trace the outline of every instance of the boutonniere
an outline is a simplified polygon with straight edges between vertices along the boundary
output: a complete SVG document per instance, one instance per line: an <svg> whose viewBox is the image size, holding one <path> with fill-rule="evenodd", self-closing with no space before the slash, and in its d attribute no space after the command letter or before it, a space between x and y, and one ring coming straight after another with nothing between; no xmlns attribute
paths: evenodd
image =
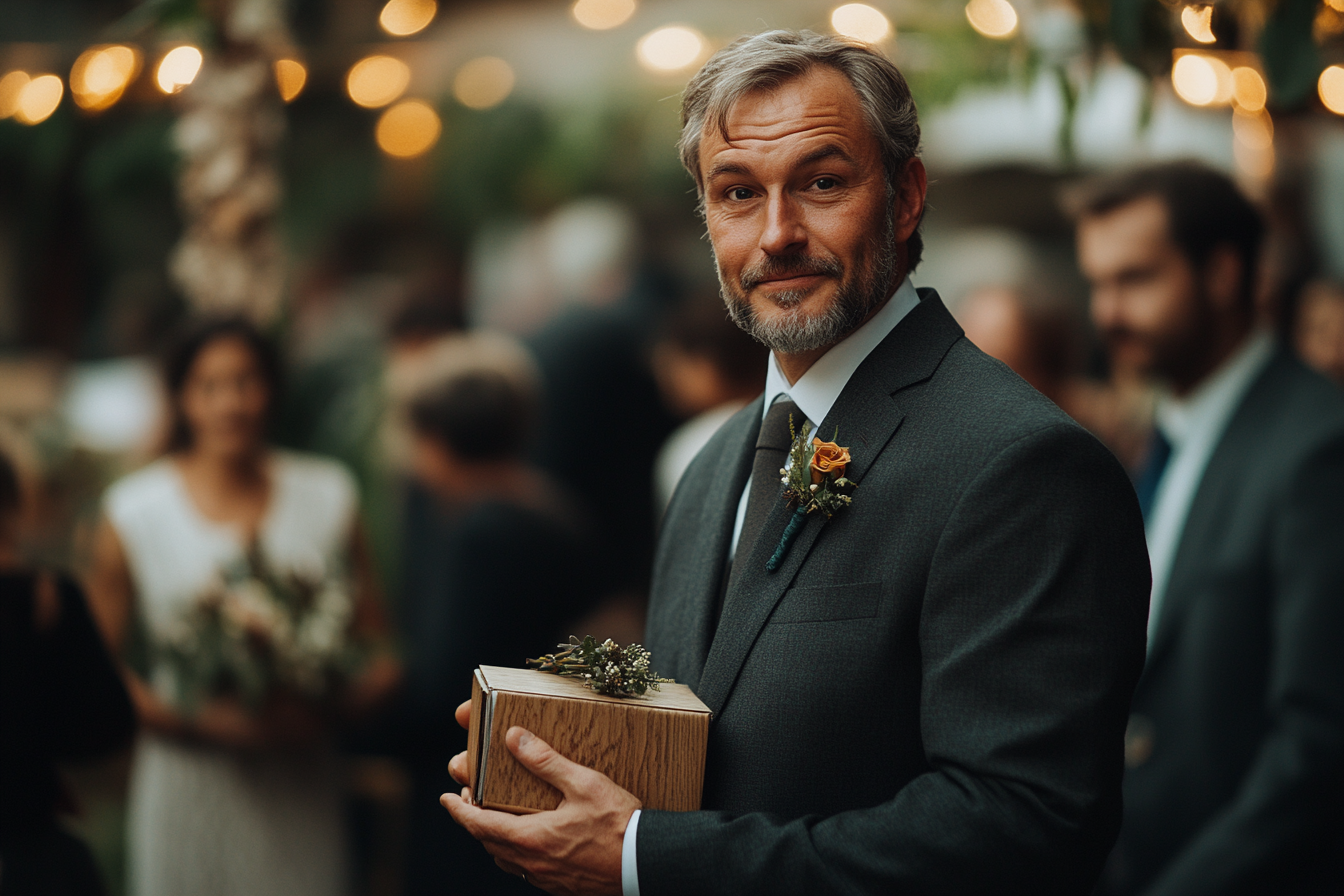
<svg viewBox="0 0 1344 896"><path fill-rule="evenodd" d="M777 547L765 565L768 572L774 572L787 556L790 546L809 514L820 511L828 519L852 503L851 493L856 484L845 477L846 468L851 461L850 448L840 446L835 441L825 442L816 437L808 441L809 427L805 422L800 432L795 431L791 416L790 431L793 440L790 452L791 466L780 471L785 488L784 496L789 506L795 508ZM838 428L833 438L838 438Z"/></svg>

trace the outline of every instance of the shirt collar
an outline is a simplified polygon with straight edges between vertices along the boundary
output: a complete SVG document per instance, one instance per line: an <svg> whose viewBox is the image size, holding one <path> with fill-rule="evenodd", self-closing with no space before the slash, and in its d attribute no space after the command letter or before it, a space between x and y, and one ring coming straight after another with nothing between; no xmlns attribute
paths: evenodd
<svg viewBox="0 0 1344 896"><path fill-rule="evenodd" d="M791 386L779 367L773 351L768 359L767 378L762 414L782 395L792 399L807 419L817 426L823 421L854 373L871 352L921 300L908 275L882 308L869 320L819 358L798 381Z"/></svg>
<svg viewBox="0 0 1344 896"><path fill-rule="evenodd" d="M1241 348L1183 399L1165 391L1159 394L1155 410L1156 425L1173 446L1178 448L1194 434L1221 432L1253 380L1273 353L1274 339L1267 332L1257 331L1248 338Z"/></svg>

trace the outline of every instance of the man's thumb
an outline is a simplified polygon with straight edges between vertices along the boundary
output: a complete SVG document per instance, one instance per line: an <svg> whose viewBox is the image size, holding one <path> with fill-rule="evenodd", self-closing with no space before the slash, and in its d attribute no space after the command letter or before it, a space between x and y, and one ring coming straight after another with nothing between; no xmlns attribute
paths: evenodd
<svg viewBox="0 0 1344 896"><path fill-rule="evenodd" d="M506 742L514 756L534 775L565 793L569 792L575 773L581 767L562 756L543 740L525 729L514 725L506 734Z"/></svg>

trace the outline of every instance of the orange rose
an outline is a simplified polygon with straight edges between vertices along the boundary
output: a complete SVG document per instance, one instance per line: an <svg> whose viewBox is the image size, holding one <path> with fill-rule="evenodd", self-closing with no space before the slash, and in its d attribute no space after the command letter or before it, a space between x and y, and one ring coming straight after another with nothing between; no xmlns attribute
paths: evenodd
<svg viewBox="0 0 1344 896"><path fill-rule="evenodd" d="M830 473L837 479L843 477L847 465L851 460L849 449L838 446L835 442L823 442L815 437L813 441L814 451L810 465L812 482L817 485Z"/></svg>

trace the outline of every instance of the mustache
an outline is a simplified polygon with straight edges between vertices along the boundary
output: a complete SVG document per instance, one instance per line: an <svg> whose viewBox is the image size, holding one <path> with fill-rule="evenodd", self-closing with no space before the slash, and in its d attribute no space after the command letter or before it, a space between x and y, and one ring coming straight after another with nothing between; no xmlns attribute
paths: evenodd
<svg viewBox="0 0 1344 896"><path fill-rule="evenodd" d="M771 256L754 265L745 268L739 276L739 282L744 292L749 292L761 283L768 280L802 276L820 275L838 279L844 274L844 267L835 257L824 258L802 255L790 256Z"/></svg>

